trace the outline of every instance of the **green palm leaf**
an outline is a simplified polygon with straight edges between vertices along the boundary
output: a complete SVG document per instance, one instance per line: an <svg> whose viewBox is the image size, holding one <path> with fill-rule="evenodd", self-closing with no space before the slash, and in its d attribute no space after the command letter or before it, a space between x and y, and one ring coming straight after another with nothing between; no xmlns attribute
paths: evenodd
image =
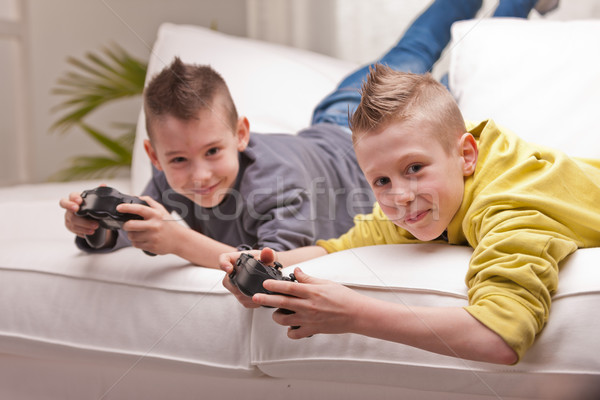
<svg viewBox="0 0 600 400"><path fill-rule="evenodd" d="M92 138L103 147L108 150L116 156L115 158L118 159L131 162L132 153L131 150L122 145L119 141L110 138L96 129L84 123L80 123L81 126L88 134Z"/></svg>
<svg viewBox="0 0 600 400"><path fill-rule="evenodd" d="M71 165L55 174L50 179L52 180L65 181L77 179L89 179L101 177L113 177L123 170L130 168L132 160L132 153L131 149L135 138L135 124L129 124L123 123L114 125L125 131L115 139L111 139L105 134L86 124L80 123L81 128L85 130L92 138L110 153L108 156L79 156L71 159Z"/></svg>
<svg viewBox="0 0 600 400"><path fill-rule="evenodd" d="M72 128L78 127L110 154L106 156L81 156L71 159L71 166L54 175L51 180L67 180L87 178L112 177L124 169L130 168L136 127L135 123L113 123L112 126L124 132L120 136L110 135L91 126L84 121L87 116L106 104L119 99L142 95L147 67L147 63L137 60L117 45L114 44L101 50L100 54L87 53L82 61L71 56L67 61L74 70L66 72L57 82L57 87L52 90L53 93L66 98L51 110L63 114L52 126L51 130L66 132ZM137 114L131 120L137 120Z"/></svg>
<svg viewBox="0 0 600 400"><path fill-rule="evenodd" d="M68 168L58 172L50 178L51 180L66 181L81 179L90 179L102 177L111 178L115 177L125 166L129 167L130 164L124 165L121 161L109 157L97 156L82 156L71 159L72 166Z"/></svg>
<svg viewBox="0 0 600 400"><path fill-rule="evenodd" d="M66 61L77 70L68 72L64 76L58 79L58 85L51 93L68 97L52 109L53 112L67 112L52 125L52 130L59 129L64 132L81 120L90 113L105 104L118 99L140 95L143 90L147 64L132 57L126 51L115 44L102 50L104 58L92 53L87 53L84 61L71 57Z"/></svg>

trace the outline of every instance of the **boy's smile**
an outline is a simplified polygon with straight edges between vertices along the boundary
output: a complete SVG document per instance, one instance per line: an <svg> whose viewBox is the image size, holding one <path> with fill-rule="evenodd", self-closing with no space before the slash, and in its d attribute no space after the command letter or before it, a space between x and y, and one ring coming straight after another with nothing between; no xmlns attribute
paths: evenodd
<svg viewBox="0 0 600 400"><path fill-rule="evenodd" d="M446 151L438 138L435 125L428 120L414 120L391 122L372 132L357 136L355 150L359 164L372 188L382 210L393 223L405 229L417 238L424 241L436 239L443 233L460 207L464 189L464 177L473 173L477 156L476 142L468 132L461 137L457 137L455 147Z"/></svg>
<svg viewBox="0 0 600 400"><path fill-rule="evenodd" d="M226 119L220 117L217 105L216 109L204 109L199 111L197 119L181 120L169 115L154 122L152 145L148 140L145 144L146 150L155 167L164 172L170 186L177 192L205 208L214 207L221 203L235 183L239 169L238 153L244 150L249 140L249 127L247 119L243 117L239 119L236 127L227 126Z"/></svg>

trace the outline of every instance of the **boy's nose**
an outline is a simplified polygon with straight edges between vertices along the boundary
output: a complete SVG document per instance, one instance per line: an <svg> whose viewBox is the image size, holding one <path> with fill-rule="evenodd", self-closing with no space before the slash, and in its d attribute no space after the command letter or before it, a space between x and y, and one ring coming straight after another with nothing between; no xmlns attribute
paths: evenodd
<svg viewBox="0 0 600 400"><path fill-rule="evenodd" d="M409 203L414 200L415 196L413 191L406 188L401 189L392 189L390 196L394 204L403 206Z"/></svg>
<svg viewBox="0 0 600 400"><path fill-rule="evenodd" d="M212 174L212 173L209 168L208 169L205 165L199 164L195 165L192 174L192 178L194 182L203 183L203 182L207 182L210 178Z"/></svg>
<svg viewBox="0 0 600 400"><path fill-rule="evenodd" d="M405 207L409 205L413 201L415 197L413 191L395 189L391 189L383 195L380 199L381 205L392 208Z"/></svg>

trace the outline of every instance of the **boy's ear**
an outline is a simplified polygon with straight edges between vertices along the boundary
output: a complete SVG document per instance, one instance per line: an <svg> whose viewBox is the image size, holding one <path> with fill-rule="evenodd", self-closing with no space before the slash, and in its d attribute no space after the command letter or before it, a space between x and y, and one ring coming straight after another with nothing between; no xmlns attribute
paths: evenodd
<svg viewBox="0 0 600 400"><path fill-rule="evenodd" d="M459 148L461 157L463 161L462 167L464 176L469 176L474 173L478 157L478 149L477 144L474 138L471 133L466 132L462 136L460 140Z"/></svg>
<svg viewBox="0 0 600 400"><path fill-rule="evenodd" d="M238 120L236 128L236 135L238 140L238 144L237 148L240 152L245 150L248 144L250 137L249 122L246 117L242 116Z"/></svg>
<svg viewBox="0 0 600 400"><path fill-rule="evenodd" d="M162 171L162 169L156 153L149 139L145 139L144 142L144 148L147 154L155 168L156 168L160 171Z"/></svg>

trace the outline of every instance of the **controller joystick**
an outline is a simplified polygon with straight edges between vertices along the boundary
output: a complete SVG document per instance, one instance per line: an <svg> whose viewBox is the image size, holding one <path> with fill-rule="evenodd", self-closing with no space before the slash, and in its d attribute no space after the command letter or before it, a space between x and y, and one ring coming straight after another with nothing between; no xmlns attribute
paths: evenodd
<svg viewBox="0 0 600 400"><path fill-rule="evenodd" d="M263 287L264 280L272 279L284 281L297 281L293 273L286 277L281 272L282 265L278 262L274 262L274 267L264 265L261 261L257 260L249 253L242 253L234 265L234 270L230 273L229 277L234 285L246 296L251 297L256 293L275 294L279 294L268 290ZM293 311L285 309L280 309L282 313L293 314ZM292 329L298 329L300 326L293 326Z"/></svg>
<svg viewBox="0 0 600 400"><path fill-rule="evenodd" d="M149 206L147 202L134 196L126 195L113 188L106 186L101 186L90 190L86 190L82 192L81 196L83 200L78 211L75 214L79 216L93 219L98 221L99 226L93 235L86 235L86 241L90 247L97 249L101 247L104 243L107 230L117 230L121 228L126 221L133 220L140 220L144 219L140 215L128 213L121 213L116 210L117 205L124 203L139 204ZM154 256L155 254L147 251L143 251L149 255Z"/></svg>

